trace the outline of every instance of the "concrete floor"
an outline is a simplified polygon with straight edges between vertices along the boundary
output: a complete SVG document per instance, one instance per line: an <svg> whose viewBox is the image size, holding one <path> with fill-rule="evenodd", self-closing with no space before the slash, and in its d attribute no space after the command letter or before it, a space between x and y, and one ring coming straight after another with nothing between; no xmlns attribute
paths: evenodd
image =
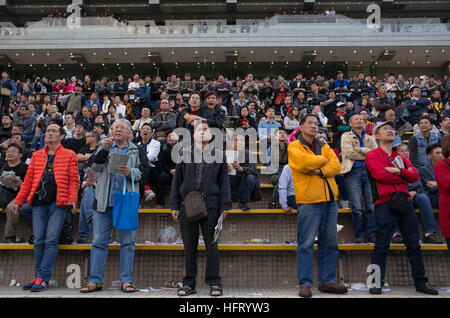
<svg viewBox="0 0 450 318"><path fill-rule="evenodd" d="M81 294L78 289L72 289L56 287L50 287L46 291L34 293L22 290L22 287L3 287L0 287L0 298L181 298L176 295L176 289L171 289L159 290L148 292L141 291L134 293L126 294L117 289L108 289L97 292L86 294ZM402 287L388 287L392 290L381 295L370 295L368 291L354 290L350 290L346 295L338 295L322 293L315 288L312 288L313 298L425 298L450 298L450 292L445 292L438 287L439 291L439 296L431 296L416 292L413 286L406 286ZM251 298L255 299L260 298L299 298L298 293L298 288L293 287L289 288L228 288L224 286L224 296L220 298ZM186 297L182 299L197 298L211 298L208 294L210 289L204 288L199 288L196 294ZM140 287L142 290L146 287Z"/></svg>

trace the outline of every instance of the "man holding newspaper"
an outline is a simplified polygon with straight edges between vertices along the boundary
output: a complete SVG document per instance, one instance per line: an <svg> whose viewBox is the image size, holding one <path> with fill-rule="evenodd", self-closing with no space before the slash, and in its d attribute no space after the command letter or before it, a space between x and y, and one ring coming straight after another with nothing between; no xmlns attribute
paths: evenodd
<svg viewBox="0 0 450 318"><path fill-rule="evenodd" d="M379 143L379 147L368 152L366 158L366 164L371 185L374 204L375 217L377 225L375 246L372 256L372 263L380 266L381 278L381 286L374 286L369 289L370 294L381 294L385 273L386 259L389 249L390 242L397 227L399 228L405 243L415 285L416 291L432 295L438 295L438 290L427 286L428 279L425 275L425 270L419 240L418 222L415 211L410 200L408 189L408 183L416 182L419 178L419 174L410 161L399 153L392 145L396 135L394 121L378 122L374 130L374 135Z"/></svg>

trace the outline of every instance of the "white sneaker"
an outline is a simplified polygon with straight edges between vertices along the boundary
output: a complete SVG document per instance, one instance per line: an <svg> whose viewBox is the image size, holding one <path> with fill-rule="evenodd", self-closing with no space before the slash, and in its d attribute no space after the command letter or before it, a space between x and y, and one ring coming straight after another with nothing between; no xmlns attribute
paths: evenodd
<svg viewBox="0 0 450 318"><path fill-rule="evenodd" d="M345 201L343 199L341 202L341 208L343 209L347 209L351 208L349 206L349 201Z"/></svg>
<svg viewBox="0 0 450 318"><path fill-rule="evenodd" d="M147 202L154 199L156 195L155 194L151 189L147 190L145 192L145 201Z"/></svg>

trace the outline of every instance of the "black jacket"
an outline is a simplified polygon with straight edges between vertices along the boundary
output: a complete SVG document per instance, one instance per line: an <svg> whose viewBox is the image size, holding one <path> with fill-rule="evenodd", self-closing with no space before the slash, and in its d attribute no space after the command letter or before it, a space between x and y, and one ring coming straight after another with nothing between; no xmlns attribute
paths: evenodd
<svg viewBox="0 0 450 318"><path fill-rule="evenodd" d="M182 162L176 165L175 172L173 179L170 196L170 208L174 210L184 211L184 207L182 203L187 194L193 191L203 191L206 179L208 169L212 169L209 183L206 192L206 197L205 199L207 208L223 210L230 210L232 206L230 184L227 164L225 160L225 156L222 153L221 157L223 158L222 163L217 163L205 164L208 168L203 172L200 189L196 189L195 176L196 168L198 164L192 163L186 163ZM187 150L189 155L193 158L193 152L191 147L191 150ZM191 162L195 162L192 158Z"/></svg>

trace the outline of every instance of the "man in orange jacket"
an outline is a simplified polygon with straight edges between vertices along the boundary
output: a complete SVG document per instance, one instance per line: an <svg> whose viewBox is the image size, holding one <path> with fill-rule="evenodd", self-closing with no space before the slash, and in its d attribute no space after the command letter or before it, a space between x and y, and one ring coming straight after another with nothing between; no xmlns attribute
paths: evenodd
<svg viewBox="0 0 450 318"><path fill-rule="evenodd" d="M52 123L46 128L45 148L34 153L31 159L24 181L12 207L14 213L18 213L19 208L26 200L33 210L33 231L35 238L34 245L35 267L35 279L22 287L26 290L34 292L39 292L47 289L53 268L57 257L59 238L66 214L68 209L72 208L72 213L76 213L76 206L79 182L78 172L77 157L73 151L63 148L60 143L64 133L63 128L56 123Z"/></svg>
<svg viewBox="0 0 450 318"><path fill-rule="evenodd" d="M289 165L292 173L295 195L298 207L298 246L297 255L298 277L300 287L299 296L304 297L312 297L311 289L313 282L313 261L315 236L319 231L318 244L318 268L319 290L323 292L343 294L347 292L347 287L336 284L336 267L338 256L337 229L337 222L338 210L336 200L339 194L334 176L340 173L341 166L336 155L326 142L317 138L319 123L318 118L312 114L307 114L300 122L300 133L295 141L288 146Z"/></svg>

